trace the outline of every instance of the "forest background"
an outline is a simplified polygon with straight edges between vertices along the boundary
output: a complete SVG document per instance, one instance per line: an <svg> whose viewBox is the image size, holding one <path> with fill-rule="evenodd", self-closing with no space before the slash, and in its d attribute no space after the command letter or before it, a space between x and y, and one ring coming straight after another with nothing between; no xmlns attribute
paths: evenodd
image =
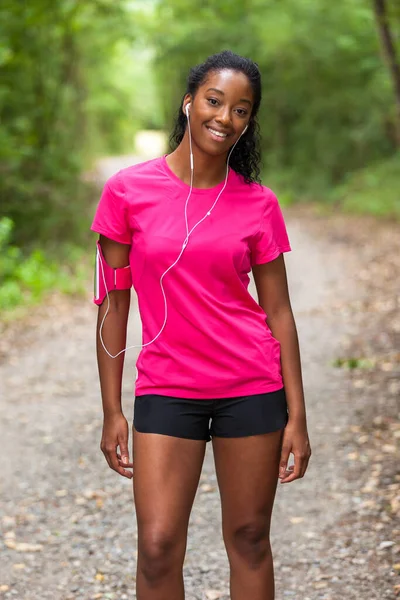
<svg viewBox="0 0 400 600"><path fill-rule="evenodd" d="M135 133L142 130L164 131L168 135L183 95L189 68L217 51L229 49L257 61L263 77L263 100L259 118L263 143L263 182L276 191L282 205L310 201L323 210L338 210L374 214L378 218L400 218L400 4L394 0L284 0L277 3L270 0L119 0L32 0L28 2L3 1L0 12L0 306L5 316L18 314L15 308L39 301L49 289L75 293L83 288L92 254L89 227L99 192L89 176L97 160L106 155L134 154Z"/></svg>

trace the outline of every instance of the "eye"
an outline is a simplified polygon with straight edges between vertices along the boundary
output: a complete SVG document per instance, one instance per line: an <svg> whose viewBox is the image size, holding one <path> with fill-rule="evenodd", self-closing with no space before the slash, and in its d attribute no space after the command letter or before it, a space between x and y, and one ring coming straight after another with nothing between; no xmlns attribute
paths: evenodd
<svg viewBox="0 0 400 600"><path fill-rule="evenodd" d="M243 109L237 109L240 115L240 116L244 116L247 115L247 111Z"/></svg>
<svg viewBox="0 0 400 600"><path fill-rule="evenodd" d="M208 101L209 102L213 105L211 106L216 106L218 103L218 101L214 98L209 98ZM215 104L212 103L215 102Z"/></svg>

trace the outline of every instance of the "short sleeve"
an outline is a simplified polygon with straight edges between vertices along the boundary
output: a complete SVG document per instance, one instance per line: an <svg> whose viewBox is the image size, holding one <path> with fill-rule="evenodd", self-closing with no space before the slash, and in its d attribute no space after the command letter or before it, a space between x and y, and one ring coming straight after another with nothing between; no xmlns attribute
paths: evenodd
<svg viewBox="0 0 400 600"><path fill-rule="evenodd" d="M124 188L120 179L120 174L118 173L109 178L105 184L90 229L120 243L131 244L132 240L132 234L130 230L127 212L127 204L125 198Z"/></svg>
<svg viewBox="0 0 400 600"><path fill-rule="evenodd" d="M251 248L251 266L268 262L273 260L278 257L281 253L292 251L289 240L283 215L277 198L273 192L265 187L267 198L259 229L252 239Z"/></svg>

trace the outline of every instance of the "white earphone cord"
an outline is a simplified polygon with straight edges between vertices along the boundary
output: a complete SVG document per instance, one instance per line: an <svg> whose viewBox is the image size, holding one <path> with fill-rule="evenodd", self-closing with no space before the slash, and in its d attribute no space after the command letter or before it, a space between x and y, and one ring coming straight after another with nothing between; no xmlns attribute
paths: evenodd
<svg viewBox="0 0 400 600"><path fill-rule="evenodd" d="M195 224L189 232L188 230L187 207L188 201L192 192L193 185L194 165L192 149L191 131L189 115L187 110L187 117L189 132L190 160L191 173L190 188L188 196L186 200L185 207L186 238L183 243L182 248L177 258L163 274L160 279L160 284L164 299L165 316L163 324L159 332L151 341L144 344L134 345L129 346L121 350L115 355L111 354L107 349L104 342L102 334L103 325L110 308L109 294L106 283L103 264L101 260L99 260L101 267L103 282L105 287L107 298L107 308L100 325L99 330L99 335L101 343L108 356L115 358L127 350L134 348L140 348L151 344L159 337L165 326L167 319L167 303L162 281L164 277L168 272L178 261L187 245L190 236L194 230L206 217L210 215L220 196L226 187L229 173L229 160L230 156L241 136L236 141L229 152L227 160L227 170L224 185L212 206L202 219ZM241 135L246 131L246 127Z"/></svg>

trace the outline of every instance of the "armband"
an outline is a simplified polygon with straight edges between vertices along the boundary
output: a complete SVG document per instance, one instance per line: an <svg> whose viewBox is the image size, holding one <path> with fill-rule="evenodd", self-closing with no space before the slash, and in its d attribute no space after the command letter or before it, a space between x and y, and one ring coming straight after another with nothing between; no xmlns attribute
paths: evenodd
<svg viewBox="0 0 400 600"><path fill-rule="evenodd" d="M109 266L104 257L99 241L97 241L95 268L94 297L93 302L97 305L101 305L107 293L113 290L117 290L130 289L132 286L132 278L130 266L118 268L113 268Z"/></svg>

